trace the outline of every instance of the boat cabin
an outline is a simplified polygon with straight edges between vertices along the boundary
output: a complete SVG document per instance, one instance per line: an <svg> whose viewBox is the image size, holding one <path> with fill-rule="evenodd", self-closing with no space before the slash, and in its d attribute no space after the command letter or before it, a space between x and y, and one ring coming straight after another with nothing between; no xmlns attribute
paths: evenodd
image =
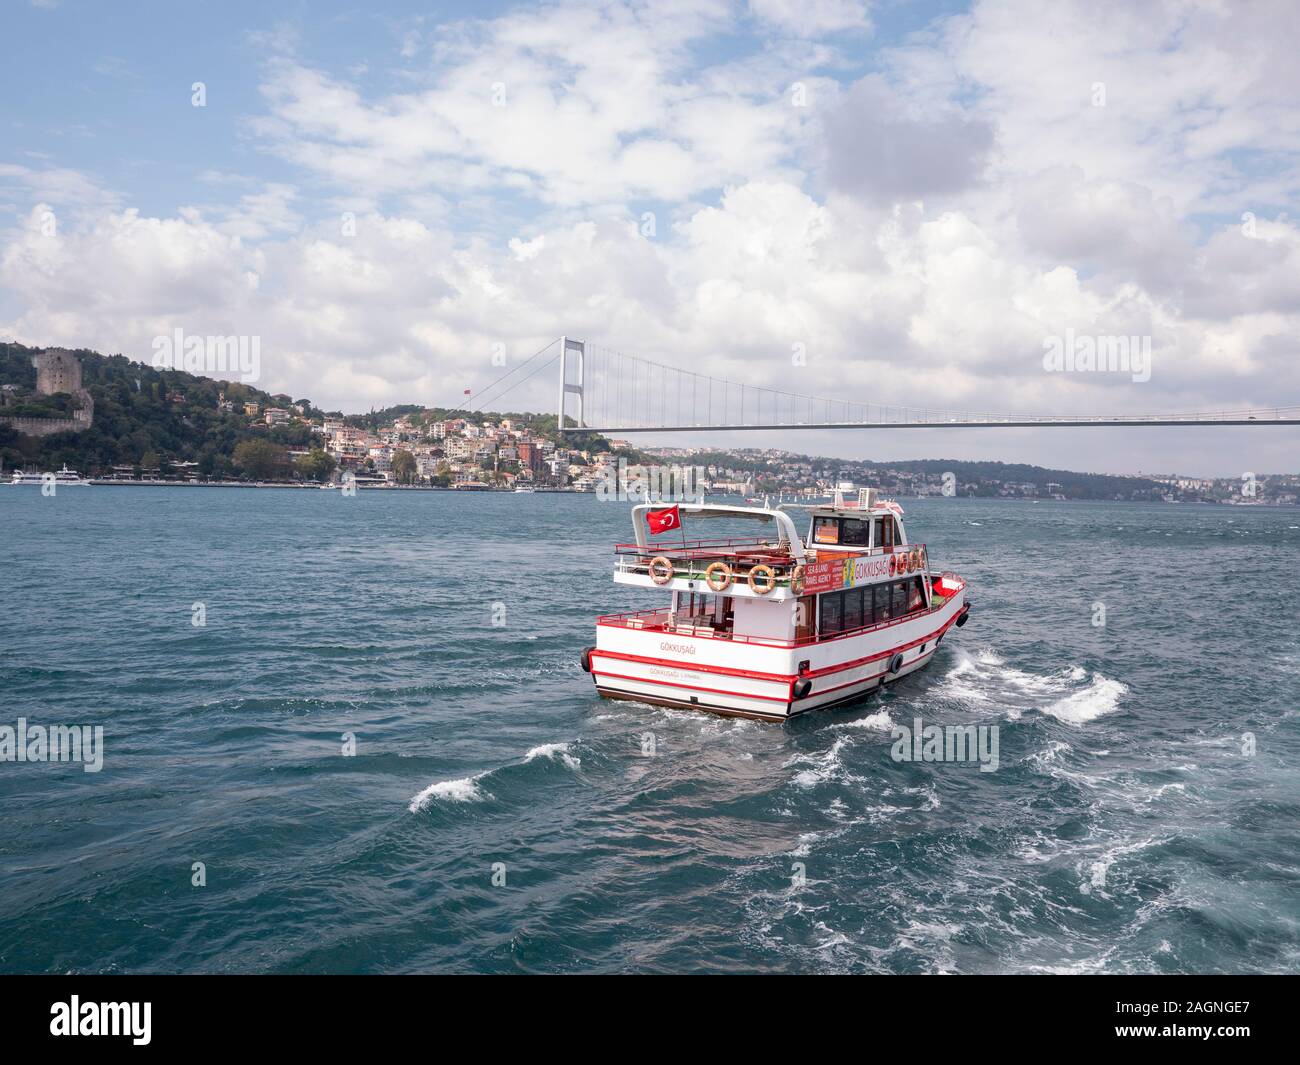
<svg viewBox="0 0 1300 1065"><path fill-rule="evenodd" d="M931 579L924 546L908 543L899 504L878 500L872 490L863 490L856 500L806 506L742 507L705 504L679 504L680 527L652 537L644 513L662 505L645 503L632 509L636 543L616 545L615 583L668 590L671 600L659 609L603 617L601 623L678 635L787 646L813 643L897 621L929 610L942 596ZM701 521L753 524L754 534L712 539L687 539ZM807 523L801 536L793 512L806 511Z"/></svg>

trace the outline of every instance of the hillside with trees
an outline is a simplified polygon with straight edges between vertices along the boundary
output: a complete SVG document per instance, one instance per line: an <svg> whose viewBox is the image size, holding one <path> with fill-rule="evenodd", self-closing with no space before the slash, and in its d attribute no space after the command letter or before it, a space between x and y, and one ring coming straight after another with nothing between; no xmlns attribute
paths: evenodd
<svg viewBox="0 0 1300 1065"><path fill-rule="evenodd" d="M94 422L88 430L37 437L22 434L0 422L0 461L3 469L55 470L64 464L86 476L106 476L114 466L130 466L137 471L157 469L164 475L179 462L194 462L203 479L323 479L334 469L333 459L318 450L321 440L304 420L273 426L244 413L244 404L255 403L261 408L302 406L306 418L319 423L328 412L356 428L379 429L408 414L417 426L455 417L476 424L509 418L543 439L557 439L554 414L471 412L406 404L360 414L321 411L304 398L268 393L248 385L157 368L116 355L109 356L78 348L83 384L95 401ZM35 387L37 375L31 359L40 349L0 343L0 384L14 384L26 393ZM70 395L30 396L0 411L7 416L66 417L73 403ZM608 449L597 433L566 434L565 447ZM402 458L398 477L411 478L411 466ZM288 455L289 449L312 451L292 463ZM222 409L222 397L234 409Z"/></svg>

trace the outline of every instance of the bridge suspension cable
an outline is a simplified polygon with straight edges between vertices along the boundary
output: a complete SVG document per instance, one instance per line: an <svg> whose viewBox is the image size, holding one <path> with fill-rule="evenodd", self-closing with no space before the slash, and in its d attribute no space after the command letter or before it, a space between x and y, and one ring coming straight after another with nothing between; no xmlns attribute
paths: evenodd
<svg viewBox="0 0 1300 1065"><path fill-rule="evenodd" d="M560 347L559 426L608 433L812 429L990 428L1035 427L1227 425L1300 425L1300 405L1176 414L1072 415L993 414L936 408L876 404L843 398L818 397L698 374L566 337Z"/></svg>

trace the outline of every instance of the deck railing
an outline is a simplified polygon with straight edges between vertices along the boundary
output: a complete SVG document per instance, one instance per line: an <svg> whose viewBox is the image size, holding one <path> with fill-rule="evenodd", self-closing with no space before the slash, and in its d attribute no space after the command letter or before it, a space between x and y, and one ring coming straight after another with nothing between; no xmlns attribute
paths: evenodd
<svg viewBox="0 0 1300 1065"><path fill-rule="evenodd" d="M615 554L622 556L632 555L649 558L661 555L668 557L694 557L697 553L711 556L723 557L752 553L772 553L789 555L790 545L769 540L757 540L750 538L735 538L704 540L673 540L665 538L659 542L648 544L643 548L637 544L615 544Z"/></svg>
<svg viewBox="0 0 1300 1065"><path fill-rule="evenodd" d="M949 596L927 608L870 623L826 637L813 634L788 640L769 637L755 637L723 630L701 631L703 627L692 623L696 620L707 619L709 615L687 615L679 613L676 625L671 623L671 612L664 608L617 613L599 617L596 624L725 640L730 642L789 649L863 634L914 619L918 616L934 612L947 602ZM964 586L964 581L955 574L945 572L942 576L947 582Z"/></svg>
<svg viewBox="0 0 1300 1065"><path fill-rule="evenodd" d="M866 550L853 549L838 551L812 549L809 555L800 562L783 545L745 541L689 541L684 545L661 544L652 550L643 550L638 545L616 544L616 573L648 574L649 562L658 555L668 559L674 568L674 576L689 580L704 580L704 569L714 562L726 562L732 567L734 578L743 579L747 567L763 564L773 568L779 584L787 585L796 566L864 558L904 557L915 551L926 554L925 543L911 543L895 547ZM913 568L900 570L899 577L920 571ZM928 559L924 569L928 573Z"/></svg>
<svg viewBox="0 0 1300 1065"><path fill-rule="evenodd" d="M670 558L722 558L753 555L773 555L793 558L788 543L747 539L719 539L715 540L666 540L650 544L643 548L637 544L616 543L614 551L617 556L634 556L648 559L660 555ZM804 550L811 555L823 550L828 555L882 556L907 552L914 548L924 548L924 543L912 543L869 548L850 545L806 544Z"/></svg>

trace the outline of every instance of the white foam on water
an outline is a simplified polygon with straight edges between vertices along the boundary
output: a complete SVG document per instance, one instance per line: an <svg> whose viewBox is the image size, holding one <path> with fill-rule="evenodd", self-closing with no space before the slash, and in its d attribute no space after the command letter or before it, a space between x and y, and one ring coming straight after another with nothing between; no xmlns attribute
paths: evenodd
<svg viewBox="0 0 1300 1065"><path fill-rule="evenodd" d="M905 794L918 796L924 799L924 804L918 808L928 812L937 809L942 805L933 784L928 783L919 787L905 787L901 789Z"/></svg>
<svg viewBox="0 0 1300 1065"><path fill-rule="evenodd" d="M1049 741L1045 747L1028 756L1027 761L1040 771L1049 773L1058 763L1058 756L1070 750L1070 745L1061 741Z"/></svg>
<svg viewBox="0 0 1300 1065"><path fill-rule="evenodd" d="M940 920L928 921L912 919L905 928L899 930L894 946L920 955L930 963L933 972L942 974L955 971L955 960L950 944L953 937L961 931L961 927Z"/></svg>
<svg viewBox="0 0 1300 1065"><path fill-rule="evenodd" d="M802 788L810 789L839 777L851 779L839 757L840 752L847 743L846 737L838 737L826 752L820 755L799 755L785 763L787 768L798 764L808 764L809 768L804 769L794 775L791 782Z"/></svg>
<svg viewBox="0 0 1300 1065"><path fill-rule="evenodd" d="M1099 856L1082 858L1075 863L1076 874L1081 877L1080 890L1083 894L1093 893L1109 898L1116 886L1123 886L1128 878L1122 878L1119 884L1115 883L1110 871L1116 863L1153 846L1163 845L1169 837L1152 836L1140 839L1118 841L1103 849ZM1111 888L1112 892L1108 894L1106 888Z"/></svg>
<svg viewBox="0 0 1300 1065"><path fill-rule="evenodd" d="M1025 711L1036 710L1073 725L1080 725L1117 709L1121 697L1129 691L1126 686L1099 673L1091 674L1083 667L1074 663L1052 674L1039 674L1011 667L995 651L984 649L972 655L962 654L934 690L934 696L955 700L970 709L997 710L1009 721L1019 720Z"/></svg>
<svg viewBox="0 0 1300 1065"><path fill-rule="evenodd" d="M524 760L526 764L537 758L546 758L553 761L559 760L570 769L575 771L580 768L581 760L570 754L571 743L566 742L539 745L530 749L526 754Z"/></svg>
<svg viewBox="0 0 1300 1065"><path fill-rule="evenodd" d="M894 724L887 710L881 710L875 713L860 719L840 723L839 727L846 728L862 728L889 733L893 730Z"/></svg>
<svg viewBox="0 0 1300 1065"><path fill-rule="evenodd" d="M846 935L833 929L822 921L818 920L814 924L814 928L820 933L828 937L823 941L815 945L812 949L818 951L826 950L846 944L851 944L852 940Z"/></svg>
<svg viewBox="0 0 1300 1065"><path fill-rule="evenodd" d="M1127 686L1118 681L1107 678L1096 672L1089 687L1058 700L1042 709L1044 713L1068 724L1079 726L1115 711L1119 708L1120 699L1128 690Z"/></svg>
<svg viewBox="0 0 1300 1065"><path fill-rule="evenodd" d="M470 777L432 783L411 799L408 808L409 812L416 813L422 810L435 800L447 802L479 802L491 797L479 787L478 781L485 773Z"/></svg>
<svg viewBox="0 0 1300 1065"><path fill-rule="evenodd" d="M822 833L814 831L800 834L795 848L787 853L793 857L807 857L811 852L811 846L821 838Z"/></svg>
<svg viewBox="0 0 1300 1065"><path fill-rule="evenodd" d="M980 702L988 702L989 695L979 690L975 683L984 675L974 659L964 652L959 652L958 660L935 690L936 695L949 697L963 703Z"/></svg>

